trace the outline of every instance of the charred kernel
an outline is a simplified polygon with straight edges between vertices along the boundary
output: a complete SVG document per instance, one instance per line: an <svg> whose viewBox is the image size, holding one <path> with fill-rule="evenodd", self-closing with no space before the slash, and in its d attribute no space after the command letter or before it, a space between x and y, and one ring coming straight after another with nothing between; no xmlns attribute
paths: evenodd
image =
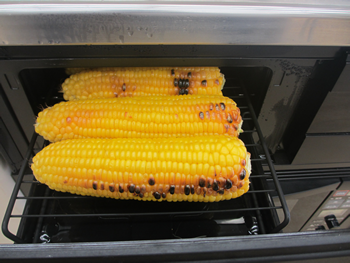
<svg viewBox="0 0 350 263"><path fill-rule="evenodd" d="M184 95L185 91L184 89L180 89L179 91L179 95Z"/></svg>
<svg viewBox="0 0 350 263"><path fill-rule="evenodd" d="M175 76L175 72L173 68L171 71L171 75L174 76Z"/></svg>
<svg viewBox="0 0 350 263"><path fill-rule="evenodd" d="M183 90L183 94L186 95L188 95L188 91L189 92L187 88Z"/></svg>
<svg viewBox="0 0 350 263"><path fill-rule="evenodd" d="M224 189L221 189L217 192L221 195L225 194L224 193Z"/></svg>
<svg viewBox="0 0 350 263"><path fill-rule="evenodd" d="M221 176L218 180L219 187L220 186L225 186L226 184L226 179L222 177Z"/></svg>
<svg viewBox="0 0 350 263"><path fill-rule="evenodd" d="M207 183L207 188L211 188L213 184L213 179L212 178L208 178Z"/></svg>
<svg viewBox="0 0 350 263"><path fill-rule="evenodd" d="M203 121L204 117L204 114L205 113L201 112L200 111L199 116Z"/></svg>
<svg viewBox="0 0 350 263"><path fill-rule="evenodd" d="M142 193L140 193L139 196L141 198L143 198L144 194Z"/></svg>
<svg viewBox="0 0 350 263"><path fill-rule="evenodd" d="M162 198L166 198L166 193L164 191L162 194Z"/></svg>
<svg viewBox="0 0 350 263"><path fill-rule="evenodd" d="M153 195L157 200L161 198L161 196L159 192L154 192Z"/></svg>
<svg viewBox="0 0 350 263"><path fill-rule="evenodd" d="M184 81L184 87L187 88L190 86L190 83L188 79L187 79L185 80Z"/></svg>
<svg viewBox="0 0 350 263"><path fill-rule="evenodd" d="M215 191L218 191L219 188L218 183L214 178L213 187L211 188Z"/></svg>
<svg viewBox="0 0 350 263"><path fill-rule="evenodd" d="M173 185L171 185L169 191L172 196L175 192L175 186Z"/></svg>
<svg viewBox="0 0 350 263"><path fill-rule="evenodd" d="M109 190L110 192L114 192L115 190L115 189L114 185L109 185Z"/></svg>
<svg viewBox="0 0 350 263"><path fill-rule="evenodd" d="M242 169L242 172L240 174L240 179L243 180L245 179L246 174L246 170L244 169Z"/></svg>
<svg viewBox="0 0 350 263"><path fill-rule="evenodd" d="M205 187L205 179L204 178L200 178L199 181L199 186L201 187Z"/></svg>
<svg viewBox="0 0 350 263"><path fill-rule="evenodd" d="M189 195L190 193L190 186L188 185L186 185L184 191L185 195Z"/></svg>
<svg viewBox="0 0 350 263"><path fill-rule="evenodd" d="M205 87L207 86L207 81L205 80L204 79L201 83L202 86Z"/></svg>
<svg viewBox="0 0 350 263"><path fill-rule="evenodd" d="M149 185L153 186L155 184L155 180L152 176L151 179L150 177L148 181Z"/></svg>
<svg viewBox="0 0 350 263"><path fill-rule="evenodd" d="M220 84L218 79L216 79L215 82L216 85L219 85Z"/></svg>
<svg viewBox="0 0 350 263"><path fill-rule="evenodd" d="M94 181L92 185L93 189L96 190L97 190L98 183L96 182L98 181Z"/></svg>
<svg viewBox="0 0 350 263"><path fill-rule="evenodd" d="M218 104L216 104L215 107L218 112L220 109Z"/></svg>
<svg viewBox="0 0 350 263"><path fill-rule="evenodd" d="M238 127L235 123L233 126L236 131L238 130Z"/></svg>
<svg viewBox="0 0 350 263"><path fill-rule="evenodd" d="M227 121L230 123L234 122L233 121L231 114L228 114Z"/></svg>
<svg viewBox="0 0 350 263"><path fill-rule="evenodd" d="M214 106L212 102L209 107L210 110L213 110Z"/></svg>
<svg viewBox="0 0 350 263"><path fill-rule="evenodd" d="M203 198L204 196L205 198L206 194L207 191L205 187L203 190Z"/></svg>
<svg viewBox="0 0 350 263"><path fill-rule="evenodd" d="M124 192L124 190L122 186L120 184L119 187L119 192L122 193Z"/></svg>
<svg viewBox="0 0 350 263"><path fill-rule="evenodd" d="M240 181L238 185L237 186L238 189L242 188L244 184L244 181Z"/></svg>
<svg viewBox="0 0 350 263"><path fill-rule="evenodd" d="M189 71L187 75L190 79L192 77L192 73L190 72Z"/></svg>
<svg viewBox="0 0 350 263"><path fill-rule="evenodd" d="M138 186L136 186L135 191L136 194L140 194L141 190L140 192L140 187Z"/></svg>
<svg viewBox="0 0 350 263"><path fill-rule="evenodd" d="M191 193L192 195L196 192L195 191L194 185L191 185Z"/></svg>
<svg viewBox="0 0 350 263"><path fill-rule="evenodd" d="M225 188L227 189L231 189L232 187L232 182L229 178L228 180L227 178Z"/></svg>
<svg viewBox="0 0 350 263"><path fill-rule="evenodd" d="M122 90L125 91L126 89L126 87L125 82L122 86Z"/></svg>
<svg viewBox="0 0 350 263"><path fill-rule="evenodd" d="M115 97L118 97L118 93L114 92Z"/></svg>
<svg viewBox="0 0 350 263"><path fill-rule="evenodd" d="M179 88L183 88L184 81L181 79L179 79Z"/></svg>
<svg viewBox="0 0 350 263"><path fill-rule="evenodd" d="M178 85L178 81L175 77L174 82L174 86L177 87Z"/></svg>
<svg viewBox="0 0 350 263"><path fill-rule="evenodd" d="M246 166L246 160L244 159L243 158L241 162L243 166Z"/></svg>
<svg viewBox="0 0 350 263"><path fill-rule="evenodd" d="M224 103L220 103L220 106L222 110L225 110L226 107Z"/></svg>
<svg viewBox="0 0 350 263"><path fill-rule="evenodd" d="M135 191L135 185L133 184L132 183L129 187L129 191L130 193L134 193Z"/></svg>
<svg viewBox="0 0 350 263"><path fill-rule="evenodd" d="M224 124L224 126L226 130L227 133L230 127L228 124Z"/></svg>
<svg viewBox="0 0 350 263"><path fill-rule="evenodd" d="M100 185L100 189L103 190L104 190L104 183L101 183Z"/></svg>

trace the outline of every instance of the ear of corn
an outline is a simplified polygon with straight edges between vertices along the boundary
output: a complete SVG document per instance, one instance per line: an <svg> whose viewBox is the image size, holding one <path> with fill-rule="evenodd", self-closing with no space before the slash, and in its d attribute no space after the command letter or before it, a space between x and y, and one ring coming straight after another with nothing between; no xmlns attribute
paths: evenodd
<svg viewBox="0 0 350 263"><path fill-rule="evenodd" d="M37 180L48 185L51 189L75 194L122 199L130 199L160 201L192 201L209 202L232 199L240 196L249 190L250 156L241 140L236 137L226 136L199 136L197 137L146 139L90 139L68 140L52 144L46 147L33 158L32 169Z"/></svg>
<svg viewBox="0 0 350 263"><path fill-rule="evenodd" d="M193 96L165 96L141 97L110 99L78 100L60 103L39 113L35 126L35 130L46 139L52 142L68 139L79 138L141 138L170 137L225 134L237 136L241 130L242 120L239 109L234 101L226 97L205 95L195 95Z"/></svg>
<svg viewBox="0 0 350 263"><path fill-rule="evenodd" d="M170 67L152 68L147 67L143 68L105 68L86 70L72 75L61 85L65 100L100 98L110 98L130 96L165 95L207 94L212 95L222 95L222 90L225 80L223 74L221 74L219 68L213 67L194 67L190 68L180 67Z"/></svg>

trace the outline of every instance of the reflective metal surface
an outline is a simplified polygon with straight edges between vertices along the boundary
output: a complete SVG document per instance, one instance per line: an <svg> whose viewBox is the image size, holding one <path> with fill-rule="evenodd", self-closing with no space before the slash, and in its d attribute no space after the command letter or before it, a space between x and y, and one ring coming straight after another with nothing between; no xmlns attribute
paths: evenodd
<svg viewBox="0 0 350 263"><path fill-rule="evenodd" d="M248 1L243 3L238 1L222 1L218 2L208 1L187 2L179 1L175 2L167 1L133 1L129 2L117 1L72 1L68 2L50 1L35 2L31 1L0 1L0 45L42 45L75 44L223 44L234 45L238 44L265 45L309 45L350 46L350 2L337 0L330 3L326 1L312 1L306 4L299 0L296 1Z"/></svg>

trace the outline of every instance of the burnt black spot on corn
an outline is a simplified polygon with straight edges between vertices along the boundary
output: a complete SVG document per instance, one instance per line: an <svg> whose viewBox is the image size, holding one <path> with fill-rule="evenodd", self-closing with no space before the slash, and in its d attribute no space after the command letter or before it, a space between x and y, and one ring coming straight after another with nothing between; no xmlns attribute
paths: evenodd
<svg viewBox="0 0 350 263"><path fill-rule="evenodd" d="M126 87L125 82L122 86L122 90L125 91L126 89Z"/></svg>
<svg viewBox="0 0 350 263"><path fill-rule="evenodd" d="M124 192L124 190L122 186L120 184L119 187L119 192L122 193Z"/></svg>
<svg viewBox="0 0 350 263"><path fill-rule="evenodd" d="M205 183L206 183L204 178L200 178L199 181L199 186L201 187L205 187Z"/></svg>
<svg viewBox="0 0 350 263"><path fill-rule="evenodd" d="M209 108L211 111L212 111L214 107L213 103L210 103Z"/></svg>
<svg viewBox="0 0 350 263"><path fill-rule="evenodd" d="M133 184L132 183L129 187L129 191L130 193L134 193L135 189L135 185Z"/></svg>
<svg viewBox="0 0 350 263"><path fill-rule="evenodd" d="M109 186L109 190L110 192L114 192L115 190L115 188L113 184L110 184Z"/></svg>
<svg viewBox="0 0 350 263"><path fill-rule="evenodd" d="M157 198L157 200L161 198L161 196L159 192L154 192L153 195L155 198L156 200Z"/></svg>
<svg viewBox="0 0 350 263"><path fill-rule="evenodd" d="M172 196L175 192L175 186L173 185L171 185L169 191Z"/></svg>
<svg viewBox="0 0 350 263"><path fill-rule="evenodd" d="M100 189L103 190L104 190L104 183L102 183L104 182L100 183Z"/></svg>
<svg viewBox="0 0 350 263"><path fill-rule="evenodd" d="M174 80L174 86L177 87L178 85L178 81L176 77Z"/></svg>
<svg viewBox="0 0 350 263"><path fill-rule="evenodd" d="M186 79L184 84L184 88L189 88L190 84L189 80L187 79Z"/></svg>
<svg viewBox="0 0 350 263"><path fill-rule="evenodd" d="M246 170L244 169L243 168L240 175L240 179L243 180L245 179L246 174Z"/></svg>
<svg viewBox="0 0 350 263"><path fill-rule="evenodd" d="M148 181L149 185L153 186L155 184L155 180L152 176L151 179L150 177Z"/></svg>
<svg viewBox="0 0 350 263"><path fill-rule="evenodd" d="M162 198L166 198L166 193L164 191L162 194Z"/></svg>
<svg viewBox="0 0 350 263"><path fill-rule="evenodd" d="M92 185L93 189L96 190L97 190L98 183L96 182L98 181L94 181Z"/></svg>
<svg viewBox="0 0 350 263"><path fill-rule="evenodd" d="M191 194L193 195L195 193L195 189L194 185L191 185Z"/></svg>
<svg viewBox="0 0 350 263"><path fill-rule="evenodd" d="M175 72L174 69L171 69L171 76L175 76Z"/></svg>
<svg viewBox="0 0 350 263"><path fill-rule="evenodd" d="M226 107L224 103L220 103L220 106L223 111L224 111Z"/></svg>
<svg viewBox="0 0 350 263"><path fill-rule="evenodd" d="M143 198L144 196L143 192L142 194L141 192L139 195L140 198Z"/></svg>
<svg viewBox="0 0 350 263"><path fill-rule="evenodd" d="M185 82L181 79L179 79L179 88L183 88L183 82Z"/></svg>
<svg viewBox="0 0 350 263"><path fill-rule="evenodd" d="M186 185L184 189L184 191L185 195L189 195L190 193L190 185Z"/></svg>
<svg viewBox="0 0 350 263"><path fill-rule="evenodd" d="M136 186L135 191L136 194L140 194L141 191L139 186Z"/></svg>
<svg viewBox="0 0 350 263"><path fill-rule="evenodd" d="M216 104L215 107L218 112L220 109L218 104Z"/></svg>
<svg viewBox="0 0 350 263"><path fill-rule="evenodd" d="M205 80L204 79L201 83L201 84L203 87L207 87L207 81Z"/></svg>
<svg viewBox="0 0 350 263"><path fill-rule="evenodd" d="M188 95L188 89L184 89L183 92L184 95Z"/></svg>
<svg viewBox="0 0 350 263"><path fill-rule="evenodd" d="M215 82L216 85L219 85L220 83L218 79L216 79Z"/></svg>
<svg viewBox="0 0 350 263"><path fill-rule="evenodd" d="M232 182L229 178L228 180L227 178L225 188L227 189L231 189L232 187Z"/></svg>
<svg viewBox="0 0 350 263"><path fill-rule="evenodd" d="M221 189L217 192L221 195L225 194L224 193L224 189Z"/></svg>
<svg viewBox="0 0 350 263"><path fill-rule="evenodd" d="M204 119L204 114L205 113L201 112L199 114L200 119L204 120L202 119Z"/></svg>
<svg viewBox="0 0 350 263"><path fill-rule="evenodd" d="M192 77L192 73L190 72L189 71L187 75L189 79L190 78Z"/></svg>

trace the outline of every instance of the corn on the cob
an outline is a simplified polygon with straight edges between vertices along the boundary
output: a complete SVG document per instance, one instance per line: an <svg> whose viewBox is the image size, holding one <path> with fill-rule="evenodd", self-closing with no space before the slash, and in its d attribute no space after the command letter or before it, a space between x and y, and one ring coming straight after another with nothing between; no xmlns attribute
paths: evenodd
<svg viewBox="0 0 350 263"><path fill-rule="evenodd" d="M46 139L52 142L68 139L79 138L125 138L130 137L139 138L169 137L228 134L237 137L241 129L242 121L239 109L234 101L224 96L195 95L193 96L162 96L109 99L78 100L59 103L39 113L35 126L35 130Z"/></svg>
<svg viewBox="0 0 350 263"><path fill-rule="evenodd" d="M182 201L200 201L209 202L232 199L242 195L249 190L250 160L250 155L247 151L243 142L236 137L222 135L220 136L206 136L179 138L138 139L76 139L63 141L51 144L38 153L33 159L32 169L37 180L55 190L75 194L122 199Z"/></svg>
<svg viewBox="0 0 350 263"><path fill-rule="evenodd" d="M221 91L225 81L223 76L218 68L211 67L203 68L199 67L187 68L182 68L176 67L170 68L106 68L91 70L87 70L70 76L62 85L65 100L99 98L110 98L130 96L163 95L207 94L212 95L222 95Z"/></svg>

